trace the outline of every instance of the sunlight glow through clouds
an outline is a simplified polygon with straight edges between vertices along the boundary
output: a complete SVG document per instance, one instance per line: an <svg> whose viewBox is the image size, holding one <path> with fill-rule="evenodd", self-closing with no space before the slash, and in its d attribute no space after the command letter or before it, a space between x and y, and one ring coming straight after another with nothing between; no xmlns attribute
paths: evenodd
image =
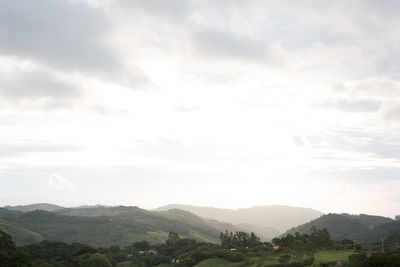
<svg viewBox="0 0 400 267"><path fill-rule="evenodd" d="M48 182L49 186L56 189L61 190L67 189L71 190L75 190L75 186L71 183L64 177L60 175L56 174L54 174L49 177Z"/></svg>
<svg viewBox="0 0 400 267"><path fill-rule="evenodd" d="M397 212L400 172L400 83L398 73L399 37L391 33L400 27L395 17L387 15L392 8L388 2L378 9L369 1L338 1L322 4L311 1L182 1L182 5L141 1L66 1L57 2L41 1L29 17L36 25L25 25L19 17L16 5L0 26L0 87L0 192L4 204L14 205L18 201L26 203L30 199L17 199L21 192L6 190L16 185L10 177L18 177L31 184L34 191L46 201L66 205L97 204L124 204L152 208L172 202L233 208L257 205L280 204L317 208L325 212L366 212L392 216ZM50 50L30 41L44 22L36 18L52 13L55 22L39 34L41 42L52 45ZM56 14L76 16L78 22L89 16L94 22L83 27L70 29ZM41 179L52 187L67 189L57 199L48 191L33 182ZM66 35L56 42L52 33L67 29ZM101 177L101 184L94 182L93 177ZM16 39L7 38L12 31ZM87 196L71 198L69 194ZM34 176L23 176L30 171ZM71 52L63 46L72 46Z"/></svg>

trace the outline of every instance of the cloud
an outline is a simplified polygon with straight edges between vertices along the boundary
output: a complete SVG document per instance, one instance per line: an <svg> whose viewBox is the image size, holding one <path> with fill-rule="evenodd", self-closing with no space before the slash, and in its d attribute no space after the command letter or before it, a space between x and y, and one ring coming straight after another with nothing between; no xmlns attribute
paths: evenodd
<svg viewBox="0 0 400 267"><path fill-rule="evenodd" d="M110 69L116 66L117 60L112 50L105 40L110 29L110 23L102 9L91 7L83 2L65 0L61 1L43 0L39 1L19 0L0 1L0 53L26 59L30 59L61 68L66 68L71 70L84 69L96 70L101 69Z"/></svg>
<svg viewBox="0 0 400 267"><path fill-rule="evenodd" d="M380 116L385 120L390 122L400 122L400 101L398 100L394 100L392 101L386 101L379 111Z"/></svg>
<svg viewBox="0 0 400 267"><path fill-rule="evenodd" d="M60 152L76 152L82 149L80 146L73 144L43 144L32 142L27 143L15 144L10 144L0 143L0 158L13 157L17 157L23 155L27 153L37 153Z"/></svg>
<svg viewBox="0 0 400 267"><path fill-rule="evenodd" d="M305 143L317 151L319 149L322 153L322 158L331 159L341 159L346 160L341 156L337 157L336 153L346 153L346 157L350 157L354 156L354 159L361 159L373 166L382 164L384 165L389 164L389 166L396 165L393 161L393 159L400 160L400 141L398 137L400 133L399 129L393 129L389 131L381 132L371 130L369 126L365 128L342 130L332 130L329 134L319 135L312 135L304 137ZM327 155L322 151L330 151Z"/></svg>
<svg viewBox="0 0 400 267"><path fill-rule="evenodd" d="M53 188L55 189L62 190L75 190L75 187L69 180L62 176L58 174L54 174L50 176L48 180L48 185Z"/></svg>
<svg viewBox="0 0 400 267"><path fill-rule="evenodd" d="M73 101L81 97L81 91L74 85L71 82L61 79L54 74L52 74L41 69L35 69L31 70L21 70L5 73L0 73L0 97L14 104L20 104L25 106L51 108L56 108L70 106Z"/></svg>
<svg viewBox="0 0 400 267"><path fill-rule="evenodd" d="M391 99L400 97L400 83L398 80L382 77L372 77L367 79L357 81L353 81L348 83L342 87L342 91L346 93L351 97L357 97L387 99Z"/></svg>
<svg viewBox="0 0 400 267"><path fill-rule="evenodd" d="M294 144L298 147L304 147L305 145L303 141L303 140L302 136L296 135L294 136L292 136L292 140Z"/></svg>
<svg viewBox="0 0 400 267"><path fill-rule="evenodd" d="M336 99L328 100L324 102L314 104L313 106L317 107L326 108L333 108L341 110L347 112L373 112L377 111L380 107L381 105L381 101L377 100L369 99L349 99L339 98L341 99Z"/></svg>
<svg viewBox="0 0 400 267"><path fill-rule="evenodd" d="M363 0L358 2L361 4L364 4L366 8L367 9L371 11L373 13L382 17L383 18L389 18L398 19L398 11L400 8L400 2L396 0L386 0L383 2L379 3L373 0Z"/></svg>
<svg viewBox="0 0 400 267"><path fill-rule="evenodd" d="M275 44L267 40L257 39L250 36L234 34L233 32L211 29L201 29L193 34L193 43L197 51L211 59L224 59L228 60L233 59L250 61L250 62L274 65L284 65L286 58L286 51L277 44Z"/></svg>
<svg viewBox="0 0 400 267"><path fill-rule="evenodd" d="M400 159L400 141L395 139L396 140L392 140L383 138L377 138L373 140L372 140L367 144L359 149L362 151L369 153L372 153L378 157L383 158L389 158Z"/></svg>
<svg viewBox="0 0 400 267"><path fill-rule="evenodd" d="M180 19L180 20L184 18L188 15L189 11L189 1L173 0L166 1L150 0L120 0L119 2L122 6L126 6L132 8L140 8L146 13L155 13L158 17L161 15L170 18L176 19Z"/></svg>
<svg viewBox="0 0 400 267"><path fill-rule="evenodd" d="M201 109L197 106L193 105L191 106L178 106L173 108L172 110L179 112L196 112L200 110Z"/></svg>

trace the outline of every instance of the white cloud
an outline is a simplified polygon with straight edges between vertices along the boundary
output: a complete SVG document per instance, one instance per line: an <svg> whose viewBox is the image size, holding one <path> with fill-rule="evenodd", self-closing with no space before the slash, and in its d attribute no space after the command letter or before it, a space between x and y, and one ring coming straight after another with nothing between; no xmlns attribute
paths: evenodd
<svg viewBox="0 0 400 267"><path fill-rule="evenodd" d="M28 177L29 168L41 171L40 179L50 173L60 172L76 184L57 174L48 177L48 186L58 189L90 188L99 198L95 200L100 203L113 185L118 193L113 203L119 205L134 187L144 199L153 191L152 181L163 181L166 187L179 187L171 200L167 194L161 198L164 202L179 201L196 181L203 182L199 193L224 190L232 192L232 196L241 195L244 181L250 186L263 184L257 196L243 196L247 201L225 198L225 205L240 202L244 205L266 204L270 201L290 203L310 198L307 190L298 198L281 194L290 183L288 175L294 180L309 177L307 185L320 179L323 189L326 177L335 176L338 169L343 170L343 183L352 181L351 168L389 168L396 174L400 147L400 104L399 35L392 34L400 29L397 11L399 5L392 1L376 4L369 1L270 1L254 0L188 1L124 0L117 1L73 0L44 0L34 4L27 0L4 0L0 5L0 56L0 168L9 186L0 186L0 190L15 184L15 193L19 187L14 177ZM358 173L354 184L362 184L369 180L380 183L380 174L369 171ZM274 198L269 198L268 186L275 180L283 181L273 186ZM206 204L218 206L221 200L217 195ZM153 196L147 200L131 199L136 204L151 203ZM102 183L96 183L91 177L102 177Z"/></svg>
<svg viewBox="0 0 400 267"><path fill-rule="evenodd" d="M48 185L53 188L55 189L62 190L75 190L75 187L69 180L62 176L58 174L52 174L48 179Z"/></svg>

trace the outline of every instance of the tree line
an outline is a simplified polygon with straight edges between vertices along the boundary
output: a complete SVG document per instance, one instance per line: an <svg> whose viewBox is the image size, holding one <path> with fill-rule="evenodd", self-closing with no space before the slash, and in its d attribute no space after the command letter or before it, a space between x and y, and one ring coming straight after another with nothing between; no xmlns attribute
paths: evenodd
<svg viewBox="0 0 400 267"><path fill-rule="evenodd" d="M42 241L37 243L21 246L17 246L10 236L0 229L0 267L116 267L119 262L130 262L139 266L153 266L165 263L172 263L175 267L184 266L193 266L203 260L214 258L222 258L234 262L239 262L248 266L264 260L272 257L276 259L274 264L267 266L284 266L293 267L310 266L315 263L314 253L320 250L356 249L355 253L349 257L349 266L359 267L380 266L400 266L400 249L384 253L365 253L350 240L334 241L326 229L320 230L313 226L310 234L291 234L278 238L274 238L271 243L262 241L253 233L247 233L242 231L230 232L226 231L220 233L220 244L199 242L194 239L182 237L174 232L170 232L165 242L158 244L151 244L147 241L139 241L123 247L116 245L108 247L93 247L85 244Z"/></svg>

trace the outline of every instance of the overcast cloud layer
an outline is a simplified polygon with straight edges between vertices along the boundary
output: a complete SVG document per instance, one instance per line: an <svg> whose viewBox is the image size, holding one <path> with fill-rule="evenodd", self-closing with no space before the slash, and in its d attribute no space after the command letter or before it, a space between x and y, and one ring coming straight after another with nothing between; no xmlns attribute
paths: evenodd
<svg viewBox="0 0 400 267"><path fill-rule="evenodd" d="M0 206L45 202L68 206L88 204L129 205L151 208L170 203L236 208L257 205L282 204L315 208L325 212L367 213L390 216L400 213L400 34L400 1L272 1L122 0L118 1L96 0L5 0L0 2Z"/></svg>

